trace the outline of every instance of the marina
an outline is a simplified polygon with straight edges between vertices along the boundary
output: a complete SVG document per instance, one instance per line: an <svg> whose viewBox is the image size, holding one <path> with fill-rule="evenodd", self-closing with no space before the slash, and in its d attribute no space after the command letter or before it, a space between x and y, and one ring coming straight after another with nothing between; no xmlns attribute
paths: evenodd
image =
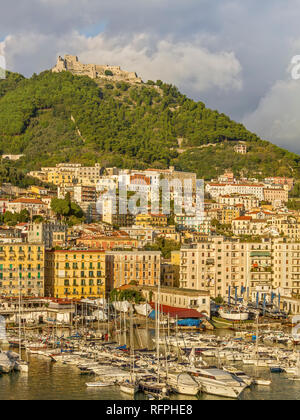
<svg viewBox="0 0 300 420"><path fill-rule="evenodd" d="M289 333L284 331L259 331L259 341L251 332L220 330L203 332L181 331L169 335L152 329L147 332L141 329L134 328L131 321L131 326L123 336L128 345L111 341L106 341L91 332L79 331L68 337L65 331L54 329L51 336L31 332L21 339L22 356L12 350L20 346L16 332L8 336L8 344L2 346L0 357L0 399L94 399L103 400L118 399L122 400L149 399L191 400L196 399L297 399L300 395L300 368L298 348L292 341ZM150 348L140 348L140 339L145 336L149 335L146 340ZM19 368L20 360L28 360L28 370Z"/></svg>

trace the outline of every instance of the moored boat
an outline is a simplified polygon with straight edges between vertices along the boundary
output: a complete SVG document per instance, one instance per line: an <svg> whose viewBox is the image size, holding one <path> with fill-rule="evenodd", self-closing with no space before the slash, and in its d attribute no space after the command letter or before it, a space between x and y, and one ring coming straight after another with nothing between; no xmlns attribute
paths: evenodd
<svg viewBox="0 0 300 420"><path fill-rule="evenodd" d="M231 374L215 367L210 367L206 368L194 368L188 372L193 376L200 386L202 391L206 393L223 397L233 398L234 399L238 398L247 386L245 383Z"/></svg>
<svg viewBox="0 0 300 420"><path fill-rule="evenodd" d="M234 310L226 310L222 308L220 308L219 311L219 315L223 318L227 320L234 321L244 321L249 319L249 313L247 312L241 312Z"/></svg>

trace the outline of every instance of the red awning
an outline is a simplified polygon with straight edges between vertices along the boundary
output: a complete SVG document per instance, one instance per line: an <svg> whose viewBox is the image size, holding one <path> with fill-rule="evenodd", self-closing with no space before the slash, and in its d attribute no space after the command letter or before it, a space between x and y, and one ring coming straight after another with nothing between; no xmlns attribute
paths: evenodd
<svg viewBox="0 0 300 420"><path fill-rule="evenodd" d="M165 305L159 305L160 312L164 314L164 315L168 315L172 318L176 318L177 315L178 319L197 318L195 319L203 318L206 316L194 309L182 308L178 308ZM153 309L155 309L155 304L156 303L152 302L150 304Z"/></svg>

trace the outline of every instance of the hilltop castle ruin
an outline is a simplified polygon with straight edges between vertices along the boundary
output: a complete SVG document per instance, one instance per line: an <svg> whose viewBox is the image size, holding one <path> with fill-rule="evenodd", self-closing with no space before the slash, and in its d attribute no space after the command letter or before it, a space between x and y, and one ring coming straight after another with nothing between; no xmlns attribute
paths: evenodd
<svg viewBox="0 0 300 420"><path fill-rule="evenodd" d="M135 72L130 72L124 71L118 66L101 65L89 64L84 64L80 63L77 56L65 55L63 59L60 55L58 58L56 65L51 71L58 73L64 71L68 71L76 75L84 76L88 76L93 79L97 79L100 78L108 80L117 81L122 81L130 83L142 83L142 81Z"/></svg>

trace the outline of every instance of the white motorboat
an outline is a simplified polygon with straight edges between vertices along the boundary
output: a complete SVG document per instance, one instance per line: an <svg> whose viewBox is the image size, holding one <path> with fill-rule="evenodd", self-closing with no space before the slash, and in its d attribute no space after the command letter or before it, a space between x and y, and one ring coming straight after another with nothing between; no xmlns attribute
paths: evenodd
<svg viewBox="0 0 300 420"><path fill-rule="evenodd" d="M253 379L244 372L240 370L233 367L223 367L223 370L232 374L233 374L242 380L245 384L249 386L253 383Z"/></svg>
<svg viewBox="0 0 300 420"><path fill-rule="evenodd" d="M16 370L23 373L27 373L29 370L29 363L23 360L17 360L15 363L15 370Z"/></svg>
<svg viewBox="0 0 300 420"><path fill-rule="evenodd" d="M208 368L196 368L189 371L189 373L193 376L200 386L202 391L209 394L236 399L238 398L247 386L244 382L233 375L229 373L215 367L210 367Z"/></svg>
<svg viewBox="0 0 300 420"><path fill-rule="evenodd" d="M270 386L271 384L271 380L269 380L261 378L254 378L253 384L254 383L255 385L266 386Z"/></svg>
<svg viewBox="0 0 300 420"><path fill-rule="evenodd" d="M116 384L113 382L95 382L91 383L86 383L86 386L89 387L108 387L113 386Z"/></svg>
<svg viewBox="0 0 300 420"><path fill-rule="evenodd" d="M153 379L148 378L150 379L144 379L139 382L139 389L146 394L150 394L156 397L169 395L168 394L168 387L166 383L158 382L157 383L156 378L151 378Z"/></svg>
<svg viewBox="0 0 300 420"><path fill-rule="evenodd" d="M137 393L139 389L138 385L134 382L124 381L126 382L121 383L120 386L120 391L129 395L133 396Z"/></svg>
<svg viewBox="0 0 300 420"><path fill-rule="evenodd" d="M254 378L254 382L252 382L256 385L267 386L271 385L271 380L268 380L258 376L258 371L259 363L260 361L262 366L264 364L263 362L259 360L259 342L258 323L259 317L257 314L256 325L256 338L255 342L256 350L256 359L254 364L255 366L256 371L256 375ZM268 366L267 363L266 366Z"/></svg>
<svg viewBox="0 0 300 420"><path fill-rule="evenodd" d="M194 396L198 394L200 389L199 385L195 379L189 374L185 373L184 373L177 374L168 374L167 378L167 382L171 387L173 391L180 394Z"/></svg>
<svg viewBox="0 0 300 420"><path fill-rule="evenodd" d="M15 362L10 359L6 353L0 352L0 372L4 373L8 373L12 372L15 366Z"/></svg>

